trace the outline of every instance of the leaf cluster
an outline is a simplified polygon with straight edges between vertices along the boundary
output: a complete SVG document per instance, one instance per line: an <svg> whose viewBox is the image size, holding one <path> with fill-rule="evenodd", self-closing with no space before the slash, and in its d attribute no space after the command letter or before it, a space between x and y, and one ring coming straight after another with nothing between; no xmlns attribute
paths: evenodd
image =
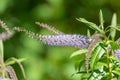
<svg viewBox="0 0 120 80"><path fill-rule="evenodd" d="M111 22L111 24L105 28L104 25L104 21L102 12L101 9L99 15L100 25L97 26L95 23L87 21L86 19L82 18L77 18L77 20L87 25L87 26L95 31L95 33L91 35L89 29L88 32L89 36L93 39L92 40L88 48L86 49L81 49L77 51L72 53L70 57L71 57L71 59L75 61L76 65L75 66L76 71L77 70L76 74L81 74L81 78L80 80L86 79L89 80L110 80L114 79L119 80L120 78L120 61L118 57L116 56L115 55L115 50L120 50L120 46L119 37L117 39L116 34L117 36L116 32L119 31L120 31L120 26L117 25L117 17L115 13L113 15Z"/></svg>

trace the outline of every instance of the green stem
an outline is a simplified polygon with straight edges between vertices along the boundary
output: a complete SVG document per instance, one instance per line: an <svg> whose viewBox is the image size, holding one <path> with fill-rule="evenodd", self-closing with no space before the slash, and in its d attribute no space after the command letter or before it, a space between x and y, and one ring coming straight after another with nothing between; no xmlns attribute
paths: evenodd
<svg viewBox="0 0 120 80"><path fill-rule="evenodd" d="M109 74L112 80L112 73L110 64L109 59L110 58L108 49L106 49L106 53L107 61L109 72Z"/></svg>
<svg viewBox="0 0 120 80"><path fill-rule="evenodd" d="M112 72L109 60L110 56L109 55L109 51L107 47L106 51L107 63L109 71L109 74L112 80ZM103 33L105 42L105 45L107 45L108 38L107 37L105 34L106 33Z"/></svg>
<svg viewBox="0 0 120 80"><path fill-rule="evenodd" d="M3 63L1 67L2 71L2 78L5 78L5 73L6 75L5 69L5 65Z"/></svg>

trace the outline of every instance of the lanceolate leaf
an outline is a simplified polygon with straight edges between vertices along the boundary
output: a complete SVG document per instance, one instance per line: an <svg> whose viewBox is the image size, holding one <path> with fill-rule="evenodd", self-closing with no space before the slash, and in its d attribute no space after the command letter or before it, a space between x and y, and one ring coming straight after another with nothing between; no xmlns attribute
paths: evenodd
<svg viewBox="0 0 120 80"><path fill-rule="evenodd" d="M91 35L89 28L87 31L87 36L90 37Z"/></svg>
<svg viewBox="0 0 120 80"><path fill-rule="evenodd" d="M78 72L79 70L80 72L81 68L85 62L84 63L85 59L85 52L86 54L88 50L86 49L82 49L77 51L76 51L71 54L70 58L72 58L72 60L76 62L75 68ZM83 69L82 71L84 71Z"/></svg>
<svg viewBox="0 0 120 80"><path fill-rule="evenodd" d="M120 70L113 70L112 72L115 74L120 75Z"/></svg>
<svg viewBox="0 0 120 80"><path fill-rule="evenodd" d="M77 20L84 23L90 27L92 29L102 33L102 30L95 24L91 22L90 22L83 18L81 18L77 19Z"/></svg>
<svg viewBox="0 0 120 80"><path fill-rule="evenodd" d="M3 47L3 43L1 39L0 42L0 64L3 63L4 56Z"/></svg>
<svg viewBox="0 0 120 80"><path fill-rule="evenodd" d="M116 27L117 23L117 18L115 13L114 13L112 18L111 25L112 27ZM112 40L114 40L116 33L116 29L111 29L111 33L110 34L112 38Z"/></svg>
<svg viewBox="0 0 120 80"><path fill-rule="evenodd" d="M120 45L119 45L115 42L114 41L110 41L110 44L113 50L120 49Z"/></svg>
<svg viewBox="0 0 120 80"><path fill-rule="evenodd" d="M97 65L100 66L105 66L107 69L108 67L107 63L103 62L98 62Z"/></svg>
<svg viewBox="0 0 120 80"><path fill-rule="evenodd" d="M83 74L81 75L81 79L79 80L90 80L89 77L91 74L86 73L88 74Z"/></svg>
<svg viewBox="0 0 120 80"><path fill-rule="evenodd" d="M115 26L117 27L109 26L113 29L117 29L116 30L120 31L120 26Z"/></svg>
<svg viewBox="0 0 120 80"><path fill-rule="evenodd" d="M103 31L104 29L103 23L104 25L104 23L102 11L101 9L99 13L99 17L100 21L99 19L100 23L100 27Z"/></svg>
<svg viewBox="0 0 120 80"><path fill-rule="evenodd" d="M101 58L105 51L99 44L98 46L95 46L97 47L93 50L90 61L90 68L93 70L95 68L97 61Z"/></svg>
<svg viewBox="0 0 120 80"><path fill-rule="evenodd" d="M12 65L16 63L16 61L15 60L11 60L11 58L9 59L5 62L6 67L7 66ZM17 62L22 62L26 60L26 58L22 58L17 60L19 61Z"/></svg>
<svg viewBox="0 0 120 80"><path fill-rule="evenodd" d="M76 56L78 56L87 52L89 50L85 49L82 49L77 51L73 53L72 53L70 57L72 58Z"/></svg>

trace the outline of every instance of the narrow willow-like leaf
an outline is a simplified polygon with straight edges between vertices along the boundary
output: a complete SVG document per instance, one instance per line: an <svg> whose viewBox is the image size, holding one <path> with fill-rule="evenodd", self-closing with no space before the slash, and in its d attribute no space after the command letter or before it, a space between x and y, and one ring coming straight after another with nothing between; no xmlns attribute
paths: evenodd
<svg viewBox="0 0 120 80"><path fill-rule="evenodd" d="M111 25L113 27L116 27L117 23L117 17L115 13L114 13L112 18ZM113 29L112 27L111 31L110 35L111 35L112 40L116 39L115 38L116 33L116 29Z"/></svg>
<svg viewBox="0 0 120 80"><path fill-rule="evenodd" d="M101 33L103 33L103 31L95 24L91 22L90 22L83 18L81 18L77 19L77 20L86 24L86 26L87 24L89 28L90 27L92 29Z"/></svg>
<svg viewBox="0 0 120 80"><path fill-rule="evenodd" d="M108 26L112 28L110 29L115 29L119 31L120 31L120 26L112 27L114 26Z"/></svg>
<svg viewBox="0 0 120 80"><path fill-rule="evenodd" d="M95 64L96 66L97 62L101 57L104 53L106 51L99 45L97 46L95 46L97 47L93 50L90 61L90 66L91 70L94 70L94 67L96 67Z"/></svg>
<svg viewBox="0 0 120 80"><path fill-rule="evenodd" d="M0 64L3 64L4 59L3 61L4 57L3 46L3 43L1 39L0 41Z"/></svg>
<svg viewBox="0 0 120 80"><path fill-rule="evenodd" d="M86 54L88 50L86 49L83 49L76 51L72 53L70 57L74 62L80 62L78 63L79 65L80 66L76 66L80 68L82 65L83 64L79 64L82 62L80 61L85 61L85 52Z"/></svg>
<svg viewBox="0 0 120 80"><path fill-rule="evenodd" d="M103 31L104 29L104 24L103 26L104 22L102 10L100 10L99 15L100 27Z"/></svg>
<svg viewBox="0 0 120 80"><path fill-rule="evenodd" d="M112 73L119 75L120 75L120 70L113 70Z"/></svg>
<svg viewBox="0 0 120 80"><path fill-rule="evenodd" d="M60 31L55 28L44 23L36 22L35 23L40 26L49 30L50 31L54 32L56 34L64 34L64 33Z"/></svg>
<svg viewBox="0 0 120 80"><path fill-rule="evenodd" d="M113 41L110 41L110 44L113 50L120 49L120 45Z"/></svg>
<svg viewBox="0 0 120 80"><path fill-rule="evenodd" d="M16 61L12 60L7 59L9 60L5 61L5 65L7 66L12 65L16 63ZM17 60L19 61L17 62L22 62L26 60L26 58L22 58Z"/></svg>
<svg viewBox="0 0 120 80"><path fill-rule="evenodd" d="M87 52L89 50L85 49L81 49L81 50L76 51L71 54L70 58L72 58L76 56L78 56Z"/></svg>
<svg viewBox="0 0 120 80"><path fill-rule="evenodd" d="M89 78L90 74L88 72L87 74L83 74L81 75L81 79L79 80L91 80Z"/></svg>
<svg viewBox="0 0 120 80"><path fill-rule="evenodd" d="M108 68L108 64L104 62L97 62L97 65L100 66L106 66L104 67Z"/></svg>
<svg viewBox="0 0 120 80"><path fill-rule="evenodd" d="M89 28L87 31L87 36L90 37L91 35Z"/></svg>
<svg viewBox="0 0 120 80"><path fill-rule="evenodd" d="M79 73L86 73L86 71L85 71L85 65L84 64L85 63L85 55L83 59L82 55L81 58L78 59L80 59L79 61L76 61L76 63L75 63L75 70L77 70L77 72L79 72ZM80 60L82 60L80 61ZM82 59L81 58L82 58Z"/></svg>

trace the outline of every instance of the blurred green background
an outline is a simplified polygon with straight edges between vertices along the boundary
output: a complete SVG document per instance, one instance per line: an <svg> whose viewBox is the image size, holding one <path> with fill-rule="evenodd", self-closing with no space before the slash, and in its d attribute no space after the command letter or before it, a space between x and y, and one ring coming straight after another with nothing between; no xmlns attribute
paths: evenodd
<svg viewBox="0 0 120 80"><path fill-rule="evenodd" d="M90 21L96 23L98 26L99 22L99 10L102 9L103 11L106 27L111 22L111 18L113 13L116 12L117 14L118 19L118 23L120 23L120 0L0 0L0 19L1 19L6 22L9 27L12 28L16 26L24 27L25 28L36 33L43 34L51 34L53 33L34 24L37 20L38 21L46 23L53 26L59 30L65 33L70 34L75 34L73 33L80 34L86 34L87 28L85 25L77 21L75 18L83 17ZM60 47L50 46L43 44L39 41L37 41L29 37L23 33L20 33L16 32L16 33L13 37L8 40L4 41L5 60L6 59L10 57L23 58L27 58L27 60L23 62L23 66L24 66L27 77L30 80L79 80L79 75L76 75L72 76L73 73L75 73L74 65L74 61L73 61L69 58L70 54L79 49L72 47ZM19 80L23 80L22 79L21 71L17 65L13 65L18 76Z"/></svg>

